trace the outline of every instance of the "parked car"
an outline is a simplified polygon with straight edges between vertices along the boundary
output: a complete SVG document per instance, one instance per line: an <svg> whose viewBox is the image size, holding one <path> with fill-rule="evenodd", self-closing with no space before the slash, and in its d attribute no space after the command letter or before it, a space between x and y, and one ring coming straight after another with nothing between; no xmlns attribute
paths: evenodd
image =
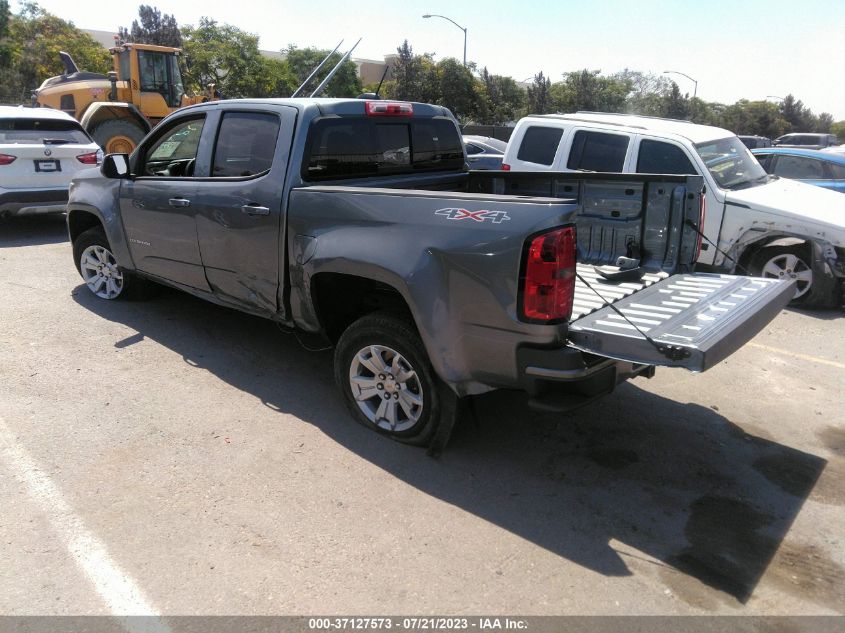
<svg viewBox="0 0 845 633"><path fill-rule="evenodd" d="M637 173L700 174L706 182L706 213L699 267L723 272L746 271L763 276L789 277L798 280L795 301L810 306L841 306L845 275L845 198L835 192L767 174L747 148L728 130L681 121L629 115L581 112L577 114L530 116L518 121L505 153L503 169L538 172L589 171Z"/></svg>
<svg viewBox="0 0 845 633"><path fill-rule="evenodd" d="M770 147L772 146L772 140L766 137L751 135L738 135L738 138L742 141L744 145L750 149Z"/></svg>
<svg viewBox="0 0 845 633"><path fill-rule="evenodd" d="M838 142L836 135L819 133L791 133L779 137L773 141L773 145L779 147L798 147L808 149L822 149L837 144Z"/></svg>
<svg viewBox="0 0 845 633"><path fill-rule="evenodd" d="M845 144L839 144L841 145L836 145L825 148L819 151L829 153L845 153Z"/></svg>
<svg viewBox="0 0 845 633"><path fill-rule="evenodd" d="M470 169L500 170L504 152L507 146L507 142L491 137L471 135L464 135L463 139L467 156L467 163Z"/></svg>
<svg viewBox="0 0 845 633"><path fill-rule="evenodd" d="M226 100L181 109L160 122L130 156L110 153L101 169L84 172L72 183L67 218L74 263L91 293L107 301L136 294L146 280L162 282L212 302L239 309L318 336L334 347L335 379L352 416L367 427L407 443L437 445L454 422L457 398L503 388L527 391L534 405L549 410L568 410L613 390L617 384L638 375L650 376L658 365L702 371L720 362L773 319L794 293L794 282L691 272L698 252L703 182L701 176L665 175L557 174L542 181L530 175L464 170L465 156L457 124L446 108L418 103L331 99Z"/></svg>
<svg viewBox="0 0 845 633"><path fill-rule="evenodd" d="M0 106L0 218L18 215L64 211L68 195L68 187L74 175L81 170L100 164L103 153L77 121L63 112L49 109Z"/></svg>
<svg viewBox="0 0 845 633"><path fill-rule="evenodd" d="M838 153L796 148L773 147L751 151L768 173L845 193L845 153Z"/></svg>

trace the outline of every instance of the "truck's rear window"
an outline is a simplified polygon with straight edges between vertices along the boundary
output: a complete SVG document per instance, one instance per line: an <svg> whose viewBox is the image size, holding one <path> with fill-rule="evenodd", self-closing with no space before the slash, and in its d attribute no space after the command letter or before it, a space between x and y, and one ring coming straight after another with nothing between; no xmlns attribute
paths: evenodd
<svg viewBox="0 0 845 633"><path fill-rule="evenodd" d="M0 143L23 144L42 143L46 140L55 143L64 143L87 144L92 142L87 134L77 122L51 119L18 118L20 119L0 119Z"/></svg>
<svg viewBox="0 0 845 633"><path fill-rule="evenodd" d="M306 180L322 180L409 173L425 170L462 170L464 163L463 145L456 126L452 120L445 118L429 118L393 120L343 117L319 119L311 125L301 177Z"/></svg>

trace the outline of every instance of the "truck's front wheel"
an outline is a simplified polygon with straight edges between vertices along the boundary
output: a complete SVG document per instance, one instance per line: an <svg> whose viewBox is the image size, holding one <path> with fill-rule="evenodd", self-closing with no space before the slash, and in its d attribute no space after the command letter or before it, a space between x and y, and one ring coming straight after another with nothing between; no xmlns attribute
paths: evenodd
<svg viewBox="0 0 845 633"><path fill-rule="evenodd" d="M437 380L419 335L408 322L391 314L377 313L362 317L347 328L336 346L334 358L335 378L349 410L359 423L402 442L415 445L425 445L429 443L440 421L441 409L441 395L437 388Z"/></svg>
<svg viewBox="0 0 845 633"><path fill-rule="evenodd" d="M94 227L85 231L79 235L73 243L73 253L76 266L89 290L96 296L102 299L111 300L139 297L145 285L143 281L119 267L105 234L100 227Z"/></svg>

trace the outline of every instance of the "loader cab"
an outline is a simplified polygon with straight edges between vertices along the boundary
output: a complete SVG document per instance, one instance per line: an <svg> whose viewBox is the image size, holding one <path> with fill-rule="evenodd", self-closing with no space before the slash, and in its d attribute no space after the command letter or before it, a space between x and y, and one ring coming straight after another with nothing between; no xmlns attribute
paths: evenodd
<svg viewBox="0 0 845 633"><path fill-rule="evenodd" d="M124 44L113 49L114 59L114 69L117 73L119 80L125 82L132 94L132 102L139 105L141 110L148 118L157 119L166 116L171 110L182 106L185 93L184 85L178 59L179 50L168 47L140 44Z"/></svg>

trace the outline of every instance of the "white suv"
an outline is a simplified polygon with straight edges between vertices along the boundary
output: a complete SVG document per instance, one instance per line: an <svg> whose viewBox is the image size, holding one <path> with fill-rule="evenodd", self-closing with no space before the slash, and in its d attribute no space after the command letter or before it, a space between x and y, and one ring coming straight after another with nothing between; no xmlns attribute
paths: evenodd
<svg viewBox="0 0 845 633"><path fill-rule="evenodd" d="M706 209L699 265L721 272L748 271L759 276L797 279L796 301L812 305L839 305L845 276L845 197L840 193L768 175L734 133L724 129L674 120L619 114L582 112L562 115L533 115L519 120L506 149L502 169L516 171L553 172L580 171L679 174L700 174L705 179Z"/></svg>
<svg viewBox="0 0 845 633"><path fill-rule="evenodd" d="M0 218L33 213L60 212L65 211L70 181L78 171L98 165L102 160L102 151L75 119L63 112L50 109L0 106Z"/></svg>

